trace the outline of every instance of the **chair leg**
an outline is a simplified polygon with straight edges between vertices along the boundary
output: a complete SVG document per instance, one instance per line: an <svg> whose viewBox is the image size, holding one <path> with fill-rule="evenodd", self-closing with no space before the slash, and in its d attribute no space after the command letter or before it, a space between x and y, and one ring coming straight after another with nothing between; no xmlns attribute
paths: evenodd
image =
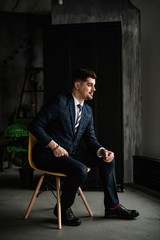
<svg viewBox="0 0 160 240"><path fill-rule="evenodd" d="M61 206L60 191L61 188L60 183L60 177L56 177L56 183L57 197L57 208L58 222L58 228L61 229L62 228L61 213Z"/></svg>
<svg viewBox="0 0 160 240"><path fill-rule="evenodd" d="M37 194L38 196L39 190L43 182L45 175L45 174L41 176L36 188L33 195L29 204L24 218L27 219L29 215L35 201Z"/></svg>
<svg viewBox="0 0 160 240"><path fill-rule="evenodd" d="M93 213L87 201L85 196L84 195L82 190L80 186L78 189L78 191L80 195L87 210L90 216L93 216Z"/></svg>

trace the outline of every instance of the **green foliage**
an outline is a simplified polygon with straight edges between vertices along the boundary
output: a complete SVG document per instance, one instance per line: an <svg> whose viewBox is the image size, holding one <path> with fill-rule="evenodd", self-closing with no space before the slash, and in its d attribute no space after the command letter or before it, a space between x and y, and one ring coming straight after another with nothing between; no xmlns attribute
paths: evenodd
<svg viewBox="0 0 160 240"><path fill-rule="evenodd" d="M13 164L18 167L25 169L30 168L28 160L28 157L27 152L23 152L16 154L16 157L11 159L12 164Z"/></svg>

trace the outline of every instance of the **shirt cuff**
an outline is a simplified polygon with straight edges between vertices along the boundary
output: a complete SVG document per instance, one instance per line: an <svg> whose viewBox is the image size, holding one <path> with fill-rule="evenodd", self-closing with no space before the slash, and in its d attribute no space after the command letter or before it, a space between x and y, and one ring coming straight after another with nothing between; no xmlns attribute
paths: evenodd
<svg viewBox="0 0 160 240"><path fill-rule="evenodd" d="M97 155L100 159L102 156L100 153L101 150L106 148L102 147L100 147L97 151Z"/></svg>

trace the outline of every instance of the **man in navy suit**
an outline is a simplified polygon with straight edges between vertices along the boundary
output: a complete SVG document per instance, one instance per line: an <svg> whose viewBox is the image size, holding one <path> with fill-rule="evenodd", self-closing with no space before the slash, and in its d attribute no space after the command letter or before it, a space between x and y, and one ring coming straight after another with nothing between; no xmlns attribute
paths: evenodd
<svg viewBox="0 0 160 240"><path fill-rule="evenodd" d="M96 75L92 69L79 69L72 75L72 91L68 94L59 95L51 101L44 107L41 110L32 121L29 126L29 131L39 140L33 151L33 158L39 160L35 162L39 168L51 171L56 171L64 173L68 176L63 186L61 198L62 214L62 223L66 225L77 226L81 224L81 220L73 214L71 207L74 202L77 190L85 181L87 177L87 167L98 166L102 180L104 192L104 196L105 218L114 218L133 219L139 215L138 211L134 210L128 210L119 203L119 199L117 193L115 173L115 166L114 153L101 145L98 141L95 134L93 116L91 108L84 102L87 100L92 100L95 91ZM87 147L84 151L79 148L79 144L82 136ZM56 206L53 213L57 216L57 208Z"/></svg>

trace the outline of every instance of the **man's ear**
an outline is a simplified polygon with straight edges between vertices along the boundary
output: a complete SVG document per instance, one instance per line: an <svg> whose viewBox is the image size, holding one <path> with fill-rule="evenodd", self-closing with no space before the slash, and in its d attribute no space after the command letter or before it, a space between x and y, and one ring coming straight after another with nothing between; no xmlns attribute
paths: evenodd
<svg viewBox="0 0 160 240"><path fill-rule="evenodd" d="M78 90L80 85L80 82L78 81L77 80L74 84L75 89Z"/></svg>

